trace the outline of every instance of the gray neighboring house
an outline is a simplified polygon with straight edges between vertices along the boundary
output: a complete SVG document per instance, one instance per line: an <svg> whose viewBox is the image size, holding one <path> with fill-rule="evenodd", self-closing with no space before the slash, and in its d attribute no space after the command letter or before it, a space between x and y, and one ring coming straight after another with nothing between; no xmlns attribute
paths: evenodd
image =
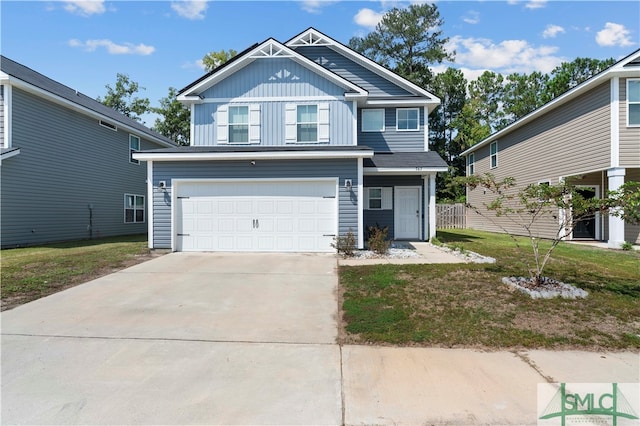
<svg viewBox="0 0 640 426"><path fill-rule="evenodd" d="M176 146L172 141L95 100L10 59L0 55L0 243L2 248L109 236L147 233L146 165L132 158L133 151Z"/></svg>
<svg viewBox="0 0 640 426"><path fill-rule="evenodd" d="M147 162L150 172L148 198L153 200L148 244L153 248L167 248L177 251L240 251L331 252L334 237L352 232L360 249L365 245L367 226L388 226L393 239L428 240L435 235L435 180L437 172L447 172L447 166L437 153L429 150L428 115L441 103L437 97L313 28L309 28L283 43L271 38L252 46L229 61L181 90L177 98L191 109L191 146L140 152L133 156Z"/></svg>
<svg viewBox="0 0 640 426"><path fill-rule="evenodd" d="M467 158L467 175L491 173L499 179L512 176L520 187L533 183L558 184L564 179L573 178L584 194L596 197L605 197L608 191L617 189L627 181L640 181L640 50L637 50L612 66L462 153ZM592 240L607 241L610 247L619 248L624 241L640 245L640 226L627 223L616 217L596 215L594 219L581 222L571 233L566 232L561 236L567 240ZM467 227L501 233L500 228L476 214L468 214ZM485 194L480 190L467 191L467 201L477 207L491 201L489 193ZM546 238L554 238L559 226L555 221L541 224L540 235ZM500 224L516 234L519 230L503 219ZM559 217L571 213L559 211Z"/></svg>

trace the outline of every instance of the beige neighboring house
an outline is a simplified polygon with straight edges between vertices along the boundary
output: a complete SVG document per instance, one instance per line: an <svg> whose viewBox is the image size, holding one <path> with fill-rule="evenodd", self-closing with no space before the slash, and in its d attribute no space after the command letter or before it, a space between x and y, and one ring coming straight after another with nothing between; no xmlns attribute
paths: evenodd
<svg viewBox="0 0 640 426"><path fill-rule="evenodd" d="M577 185L596 197L604 197L609 190L615 190L627 181L640 181L640 49L612 66L460 154L466 157L467 175L491 173L499 179L513 176L519 188L535 182L556 184L570 177L577 179ZM625 241L640 244L640 226L628 224L616 217L600 215L593 220L581 222L565 239L607 241L609 247L618 248ZM499 226L470 211L467 218L467 226L474 229L501 232ZM490 194L478 189L466 192L469 204L479 206L490 200ZM540 228L540 237L553 238L558 228L558 224L550 222ZM500 225L517 234L516 228L503 221ZM571 212L559 212L560 216Z"/></svg>

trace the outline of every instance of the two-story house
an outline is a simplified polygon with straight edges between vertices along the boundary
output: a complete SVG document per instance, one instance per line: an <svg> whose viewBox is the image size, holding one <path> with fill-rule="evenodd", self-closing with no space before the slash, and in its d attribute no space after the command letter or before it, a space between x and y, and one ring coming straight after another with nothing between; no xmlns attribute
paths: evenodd
<svg viewBox="0 0 640 426"><path fill-rule="evenodd" d="M584 196L603 197L611 190L616 190L627 181L640 181L640 49L610 67L570 90L533 112L494 134L462 153L467 159L467 175L491 173L499 179L514 177L519 188L531 184L556 184L570 178L578 187ZM624 241L640 245L640 226L627 223L612 215L603 216L597 215L592 219L581 221L572 233L565 232L564 239L605 240L611 248L619 248ZM468 227L501 233L500 226L518 234L518 228L501 217L492 222L472 213L467 218ZM490 193L484 194L482 190L467 191L467 202L479 207L490 201ZM540 225L540 237L554 238L559 226L553 219ZM558 218L572 213L559 211Z"/></svg>
<svg viewBox="0 0 640 426"><path fill-rule="evenodd" d="M0 242L3 247L15 247L42 243L120 235L144 234L147 230L146 166L132 157L133 151L176 146L172 141L93 99L8 58L0 56Z"/></svg>
<svg viewBox="0 0 640 426"><path fill-rule="evenodd" d="M391 239L428 240L435 235L435 175L448 169L436 152L429 151L427 117L439 104L440 99L311 27L284 43L271 39L250 47L229 61L181 90L178 99L191 108L191 146L138 152L133 157L147 162L149 177L148 198L153 200L149 223L150 248L172 248L176 251L332 251L333 238L352 231L362 249L367 226L389 226Z"/></svg>

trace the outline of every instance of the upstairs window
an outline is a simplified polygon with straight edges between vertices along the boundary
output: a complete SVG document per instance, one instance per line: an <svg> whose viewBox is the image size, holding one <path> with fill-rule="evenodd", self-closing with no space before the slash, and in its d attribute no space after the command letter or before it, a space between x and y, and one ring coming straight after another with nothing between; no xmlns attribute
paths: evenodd
<svg viewBox="0 0 640 426"><path fill-rule="evenodd" d="M640 79L627 79L627 126L632 127L640 126Z"/></svg>
<svg viewBox="0 0 640 426"><path fill-rule="evenodd" d="M497 159L498 153L498 143L499 142L495 141L491 143L490 148L490 159L491 167L492 169L497 167L498 163L498 157Z"/></svg>
<svg viewBox="0 0 640 426"><path fill-rule="evenodd" d="M145 220L145 197L140 195L125 194L124 199L124 223L143 223Z"/></svg>
<svg viewBox="0 0 640 426"><path fill-rule="evenodd" d="M134 159L133 157L133 153L139 151L140 149L140 138L136 136L132 135L129 135L129 148L130 154L129 159L130 163L137 164L139 164L139 160Z"/></svg>
<svg viewBox="0 0 640 426"><path fill-rule="evenodd" d="M468 160L468 174L469 176L474 175L475 169L475 158L474 153L470 153L467 158Z"/></svg>
<svg viewBox="0 0 640 426"><path fill-rule="evenodd" d="M319 103L317 104L285 104L285 143L329 143L329 103Z"/></svg>
<svg viewBox="0 0 640 426"><path fill-rule="evenodd" d="M297 110L297 142L318 142L318 116L317 105L298 105Z"/></svg>
<svg viewBox="0 0 640 426"><path fill-rule="evenodd" d="M419 108L398 108L396 111L396 127L398 131L415 131L419 130Z"/></svg>
<svg viewBox="0 0 640 426"><path fill-rule="evenodd" d="M228 141L231 143L249 143L249 110L248 106L230 106L228 114L229 119L228 130Z"/></svg>
<svg viewBox="0 0 640 426"><path fill-rule="evenodd" d="M384 115L385 112L384 109L363 109L361 115L361 128L362 132L382 132L385 130Z"/></svg>

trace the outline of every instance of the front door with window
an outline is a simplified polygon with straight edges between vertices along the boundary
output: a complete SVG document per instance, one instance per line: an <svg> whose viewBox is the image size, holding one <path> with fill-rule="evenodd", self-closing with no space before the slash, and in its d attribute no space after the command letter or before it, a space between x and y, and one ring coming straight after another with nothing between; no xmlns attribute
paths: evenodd
<svg viewBox="0 0 640 426"><path fill-rule="evenodd" d="M394 220L394 235L395 239L413 239L417 240L421 239L421 225L422 219L421 196L421 187L395 187Z"/></svg>
<svg viewBox="0 0 640 426"><path fill-rule="evenodd" d="M584 219L578 222L577 223L573 231L573 239L596 239L596 228L597 216L596 215ZM595 187L585 187L581 188L578 188L577 191L580 195L586 199L590 199L597 196Z"/></svg>

